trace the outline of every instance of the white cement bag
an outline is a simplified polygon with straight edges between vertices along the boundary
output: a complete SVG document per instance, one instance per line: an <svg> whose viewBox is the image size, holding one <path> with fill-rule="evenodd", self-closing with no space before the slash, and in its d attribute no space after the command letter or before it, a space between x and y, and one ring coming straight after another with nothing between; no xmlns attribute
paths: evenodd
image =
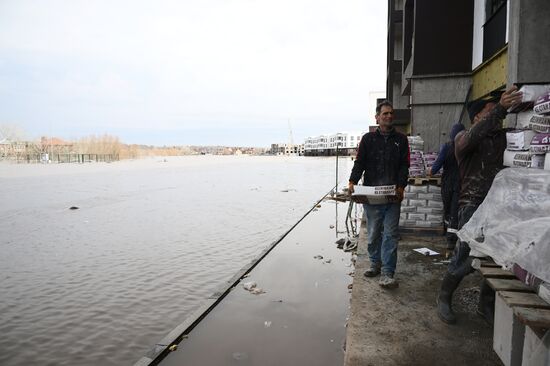
<svg viewBox="0 0 550 366"><path fill-rule="evenodd" d="M419 186L413 185L409 185L406 187L410 187L410 192L418 192L427 193L428 191L428 187L430 186L424 185L417 185Z"/></svg>
<svg viewBox="0 0 550 366"><path fill-rule="evenodd" d="M533 130L537 132L544 133L550 132L550 116L537 115L533 115L530 120L528 128Z"/></svg>
<svg viewBox="0 0 550 366"><path fill-rule="evenodd" d="M550 171L523 168L505 169L498 173L487 196L469 221L458 233L460 239L469 243L471 248L491 257L499 264L509 268L515 263L544 281L550 282Z"/></svg>
<svg viewBox="0 0 550 366"><path fill-rule="evenodd" d="M531 130L515 130L506 133L507 145L507 150L529 150L530 143L534 136L535 136L536 132Z"/></svg>
<svg viewBox="0 0 550 366"><path fill-rule="evenodd" d="M536 155L526 151L515 151L505 150L503 157L503 162L504 166L515 167L527 167L540 169L544 168L544 160L545 155Z"/></svg>
<svg viewBox="0 0 550 366"><path fill-rule="evenodd" d="M521 112L517 114L517 116L515 128L520 129L530 129L529 125L533 116L535 115L534 111L530 110L522 112Z"/></svg>
<svg viewBox="0 0 550 366"><path fill-rule="evenodd" d="M532 154L545 154L550 151L550 133L541 133L534 136L531 142L529 150Z"/></svg>

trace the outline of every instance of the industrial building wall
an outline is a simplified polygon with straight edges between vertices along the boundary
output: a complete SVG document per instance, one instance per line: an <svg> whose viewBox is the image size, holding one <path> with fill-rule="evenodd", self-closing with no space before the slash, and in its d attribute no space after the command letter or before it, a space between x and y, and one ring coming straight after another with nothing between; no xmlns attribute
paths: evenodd
<svg viewBox="0 0 550 366"><path fill-rule="evenodd" d="M471 77L467 74L446 77L418 78L411 79L411 110L412 112L411 135L419 135L424 139L424 151L438 151L441 144L449 140L449 133L451 126L459 120L465 99L471 84ZM466 127L470 126L470 122L466 112L462 120Z"/></svg>

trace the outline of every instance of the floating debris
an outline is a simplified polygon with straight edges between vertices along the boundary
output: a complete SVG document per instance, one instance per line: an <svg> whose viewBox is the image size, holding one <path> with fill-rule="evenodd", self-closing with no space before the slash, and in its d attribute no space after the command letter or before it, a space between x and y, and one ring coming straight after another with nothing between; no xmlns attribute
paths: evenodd
<svg viewBox="0 0 550 366"><path fill-rule="evenodd" d="M348 252L356 249L358 244L358 242L356 238L352 239L348 238L347 239L343 247L344 252Z"/></svg>
<svg viewBox="0 0 550 366"><path fill-rule="evenodd" d="M332 229L336 227L334 225L330 225L329 228Z"/></svg>
<svg viewBox="0 0 550 366"><path fill-rule="evenodd" d="M248 354L243 352L234 352L232 355L233 359L237 360L238 361L247 360L248 358Z"/></svg>
<svg viewBox="0 0 550 366"><path fill-rule="evenodd" d="M330 259L325 260L323 263L325 263L330 264L332 260Z"/></svg>
<svg viewBox="0 0 550 366"><path fill-rule="evenodd" d="M323 256L319 255L317 255L312 258L322 260L323 258Z"/></svg>
<svg viewBox="0 0 550 366"><path fill-rule="evenodd" d="M269 328L271 326L272 322L273 321L265 321L264 323L264 327L267 328Z"/></svg>
<svg viewBox="0 0 550 366"><path fill-rule="evenodd" d="M172 352L177 350L178 346L177 344L174 344L172 345L167 349Z"/></svg>
<svg viewBox="0 0 550 366"><path fill-rule="evenodd" d="M76 206L72 206L68 209L72 210L76 210L80 208Z"/></svg>
<svg viewBox="0 0 550 366"><path fill-rule="evenodd" d="M346 242L346 238L342 238L338 239L335 243L336 243L338 248L341 249L342 249L344 245Z"/></svg>
<svg viewBox="0 0 550 366"><path fill-rule="evenodd" d="M257 287L253 289L250 292L251 294L258 295L266 293L262 288Z"/></svg>
<svg viewBox="0 0 550 366"><path fill-rule="evenodd" d="M257 283L253 281L251 281L243 284L243 288L251 293L251 294L258 295L265 293L265 291L261 288L257 287Z"/></svg>
<svg viewBox="0 0 550 366"><path fill-rule="evenodd" d="M349 284L347 287L348 289L352 289L353 287L353 283Z"/></svg>

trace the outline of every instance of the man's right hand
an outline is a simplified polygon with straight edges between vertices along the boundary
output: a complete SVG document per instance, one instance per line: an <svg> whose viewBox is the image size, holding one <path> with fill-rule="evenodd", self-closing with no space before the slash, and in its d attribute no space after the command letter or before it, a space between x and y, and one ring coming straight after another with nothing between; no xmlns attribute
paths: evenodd
<svg viewBox="0 0 550 366"><path fill-rule="evenodd" d="M354 193L354 184L353 182L349 182L348 185L348 191L350 195Z"/></svg>
<svg viewBox="0 0 550 366"><path fill-rule="evenodd" d="M518 88L514 85L509 89L507 90L502 94L499 102L504 109L508 109L513 106L522 102L523 93L518 91Z"/></svg>

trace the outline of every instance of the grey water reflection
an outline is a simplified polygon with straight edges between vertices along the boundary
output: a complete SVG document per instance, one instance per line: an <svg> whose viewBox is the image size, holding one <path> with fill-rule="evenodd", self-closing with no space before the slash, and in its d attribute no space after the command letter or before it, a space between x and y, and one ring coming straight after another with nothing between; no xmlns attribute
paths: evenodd
<svg viewBox="0 0 550 366"><path fill-rule="evenodd" d="M0 164L0 294L0 365L54 364L59 365L116 365L133 363L157 341L194 310L226 280L275 240L300 218L314 203L334 185L334 158L220 156L200 156L130 161L107 164L16 165ZM349 158L340 160L340 178L345 179L351 167Z"/></svg>

